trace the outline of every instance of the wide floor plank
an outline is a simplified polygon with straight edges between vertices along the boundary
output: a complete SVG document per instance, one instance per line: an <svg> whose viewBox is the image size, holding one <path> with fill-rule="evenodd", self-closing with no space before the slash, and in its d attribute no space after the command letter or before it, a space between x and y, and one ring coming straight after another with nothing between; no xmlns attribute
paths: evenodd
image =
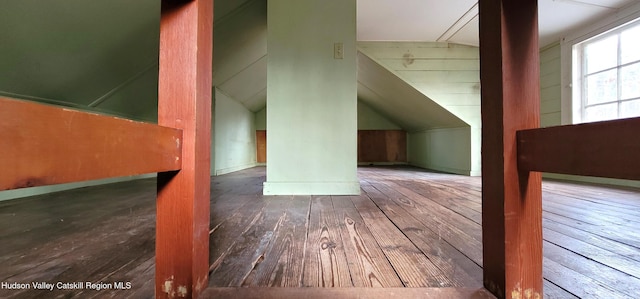
<svg viewBox="0 0 640 299"><path fill-rule="evenodd" d="M293 203L289 197L275 197L265 200L265 206L258 211L247 226L244 227L237 240L233 240L233 245L229 247L223 256L214 262L219 262L211 266L210 281L210 285L235 287L243 285L256 266L263 262L265 258L265 254L272 245L276 231L281 222L285 220L288 207ZM211 243L212 247L218 246L225 247L222 240L217 239L214 232Z"/></svg>
<svg viewBox="0 0 640 299"><path fill-rule="evenodd" d="M332 200L330 196L316 196L311 201L311 208L309 216L309 234L306 246L306 260L304 270L304 276L302 285L305 287L353 287L343 241L341 237L340 226L335 216Z"/></svg>
<svg viewBox="0 0 640 299"><path fill-rule="evenodd" d="M332 201L336 217L340 222L341 235L347 257L351 279L355 287L402 287L403 285L400 279L381 249L359 213L353 204L350 197L340 196L333 196Z"/></svg>
<svg viewBox="0 0 640 299"><path fill-rule="evenodd" d="M302 281L306 240L308 231L307 221L309 217L310 197L306 196L294 196L289 199L289 208L285 210L284 214L275 228L273 239L264 255L270 258L264 258L259 265L254 265L253 276L242 285L249 286L290 287L300 287Z"/></svg>
<svg viewBox="0 0 640 299"><path fill-rule="evenodd" d="M448 287L453 286L452 281L447 277L409 240L406 237L379 209L367 196L352 196L351 199L361 215L367 226L406 287Z"/></svg>

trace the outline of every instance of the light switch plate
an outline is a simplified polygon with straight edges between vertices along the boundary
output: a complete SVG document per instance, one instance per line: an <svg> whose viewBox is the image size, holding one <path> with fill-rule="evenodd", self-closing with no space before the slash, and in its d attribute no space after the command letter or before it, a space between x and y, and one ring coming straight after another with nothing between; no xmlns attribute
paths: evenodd
<svg viewBox="0 0 640 299"><path fill-rule="evenodd" d="M343 59L344 55L343 43L334 43L334 59Z"/></svg>

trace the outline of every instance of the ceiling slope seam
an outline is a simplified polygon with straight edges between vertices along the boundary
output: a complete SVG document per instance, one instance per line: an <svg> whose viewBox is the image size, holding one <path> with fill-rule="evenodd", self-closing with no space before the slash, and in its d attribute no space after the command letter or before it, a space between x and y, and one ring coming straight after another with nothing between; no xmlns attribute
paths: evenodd
<svg viewBox="0 0 640 299"><path fill-rule="evenodd" d="M93 101L87 106L92 108L97 107L108 100L109 98L122 89L135 81L141 77L154 68L158 66L158 62L155 61L136 74L115 87L100 97Z"/></svg>
<svg viewBox="0 0 640 299"><path fill-rule="evenodd" d="M466 12L447 29L441 36L436 39L437 42L447 41L447 42L461 30L465 27L478 16L478 4L477 2Z"/></svg>

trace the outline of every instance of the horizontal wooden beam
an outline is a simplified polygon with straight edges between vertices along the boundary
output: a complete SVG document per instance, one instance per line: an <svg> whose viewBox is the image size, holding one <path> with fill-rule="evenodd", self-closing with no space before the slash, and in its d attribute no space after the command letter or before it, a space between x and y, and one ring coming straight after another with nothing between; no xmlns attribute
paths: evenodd
<svg viewBox="0 0 640 299"><path fill-rule="evenodd" d="M518 166L520 170L603 177L636 180L640 180L640 160L638 156L640 152L640 118L618 120L525 130L517 132L518 148Z"/></svg>
<svg viewBox="0 0 640 299"><path fill-rule="evenodd" d="M176 170L181 169L181 152L182 134L181 130L109 116L100 115L32 102L4 98L0 98L0 172L0 190L4 190L106 178Z"/></svg>

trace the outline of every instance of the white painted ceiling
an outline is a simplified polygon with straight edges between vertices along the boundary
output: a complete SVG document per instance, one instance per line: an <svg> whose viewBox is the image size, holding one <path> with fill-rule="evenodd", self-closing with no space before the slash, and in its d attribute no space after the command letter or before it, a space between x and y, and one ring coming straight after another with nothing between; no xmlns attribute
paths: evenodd
<svg viewBox="0 0 640 299"><path fill-rule="evenodd" d="M478 14L477 0L360 0L357 3L358 22L358 40L365 41L441 41L473 45L478 45ZM567 32L611 14L620 9L638 2L638 0L539 0L539 19L540 45L544 46L560 39L563 34Z"/></svg>
<svg viewBox="0 0 640 299"><path fill-rule="evenodd" d="M363 41L442 41L474 45L478 44L478 16L477 0L357 0L357 26L358 40ZM538 0L539 18L540 46L544 46L561 38L563 34L595 21L605 16L613 14L621 9L639 2L640 0ZM215 7L216 21L228 15L252 0L215 0Z"/></svg>

